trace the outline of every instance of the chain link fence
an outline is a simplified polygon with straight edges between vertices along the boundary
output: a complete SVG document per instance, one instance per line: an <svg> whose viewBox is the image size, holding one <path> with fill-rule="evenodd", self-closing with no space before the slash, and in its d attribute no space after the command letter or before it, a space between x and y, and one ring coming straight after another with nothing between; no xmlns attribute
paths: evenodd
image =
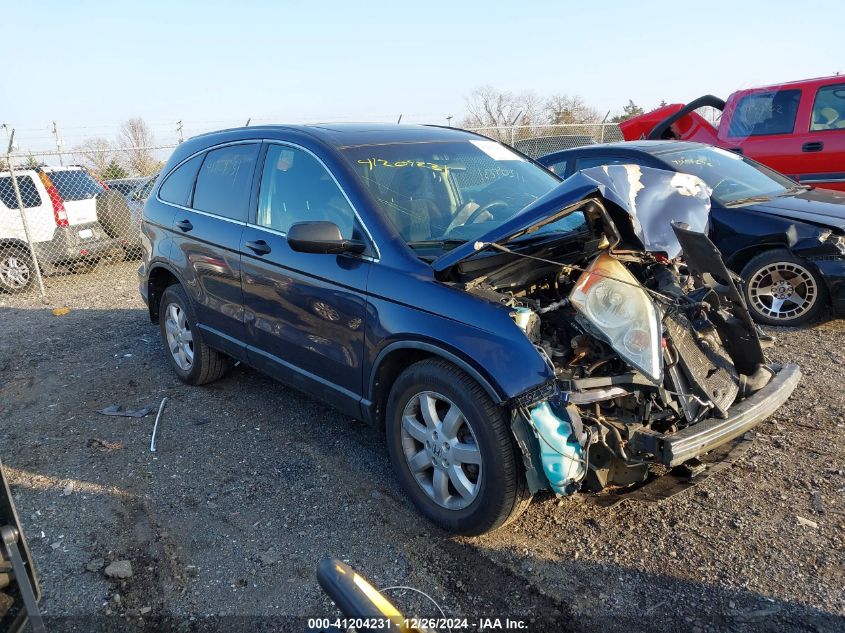
<svg viewBox="0 0 845 633"><path fill-rule="evenodd" d="M140 227L144 204L160 171L176 144L122 148L87 146L82 150L63 152L8 153L0 158L0 305L14 303L15 297L41 297L53 303L61 303L73 296L77 304L86 300L76 289L94 285L106 292L117 282L124 283L134 278L141 252ZM479 128L473 131L508 144L534 158L556 151L589 144L622 140L618 126L606 124L519 126Z"/></svg>
<svg viewBox="0 0 845 633"><path fill-rule="evenodd" d="M125 276L132 266L114 266L140 258L140 225L144 202L161 167L174 146L150 146L124 149L108 149L108 163L99 166L96 149L83 154L74 152L47 152L29 153L24 156L9 153L0 159L0 299L34 293L57 302L85 275L99 268L112 267L113 274L100 274L104 284L116 276Z"/></svg>
<svg viewBox="0 0 845 633"><path fill-rule="evenodd" d="M618 124L587 123L583 124L533 125L473 128L473 131L507 144L533 158L537 158L557 151L579 147L590 144L615 142L624 140Z"/></svg>

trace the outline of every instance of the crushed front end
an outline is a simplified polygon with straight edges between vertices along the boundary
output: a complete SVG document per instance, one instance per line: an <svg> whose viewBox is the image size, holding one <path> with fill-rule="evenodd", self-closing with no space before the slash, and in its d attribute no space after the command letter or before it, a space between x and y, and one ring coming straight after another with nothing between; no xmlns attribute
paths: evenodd
<svg viewBox="0 0 845 633"><path fill-rule="evenodd" d="M737 316L739 293L704 285L688 293L681 285L682 273L673 265L656 261L640 267L659 295L674 298L666 303L654 300L645 285L637 289L635 276L623 274L625 267L609 253L602 253L575 282L566 299L535 303L538 324L525 331L556 371L554 396L519 407L520 414L536 435L538 460L552 489L563 495L581 488L596 492L610 486L625 486L647 479L652 463L673 467L698 457L738 437L773 413L790 395L801 378L797 366L776 367L766 364L754 324ZM518 314L525 315L526 306L519 306Z"/></svg>
<svg viewBox="0 0 845 633"><path fill-rule="evenodd" d="M468 283L468 290L495 297L511 311L511 317L554 372L554 380L514 399L514 434L524 454L530 486L567 494L580 490L596 491L645 481L655 465L671 468L691 461L740 436L772 414L791 395L802 375L796 365L776 366L767 363L756 328L747 311L736 277L726 269L719 253L705 234L708 214L703 200L709 192L690 182L668 182L667 171L652 175L630 165L590 175L602 185L576 208L585 218L579 233L568 236L568 257L546 257L545 252L561 252L560 245L530 252L531 268L511 265ZM521 259L527 251L501 243L491 246Z"/></svg>

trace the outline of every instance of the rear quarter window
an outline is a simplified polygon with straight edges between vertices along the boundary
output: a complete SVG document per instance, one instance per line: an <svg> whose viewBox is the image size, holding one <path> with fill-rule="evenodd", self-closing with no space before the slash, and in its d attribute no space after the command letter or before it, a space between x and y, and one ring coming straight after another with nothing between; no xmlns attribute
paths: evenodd
<svg viewBox="0 0 845 633"><path fill-rule="evenodd" d="M192 208L239 221L246 221L249 193L259 150L259 144L239 144L212 150L207 153L197 178Z"/></svg>
<svg viewBox="0 0 845 633"><path fill-rule="evenodd" d="M784 134L791 134L794 129L795 120L801 96L801 90L780 90L770 92L750 94L740 98L732 115L728 135L732 137L739 137Z"/></svg>
<svg viewBox="0 0 845 633"><path fill-rule="evenodd" d="M164 201L181 206L188 206L198 170L205 155L201 154L192 158L181 165L171 172L164 181L159 191L159 198Z"/></svg>
<svg viewBox="0 0 845 633"><path fill-rule="evenodd" d="M32 208L40 206L42 202L38 191L31 176L26 175L24 176L16 176L20 193L24 208ZM15 194L11 176L4 176L0 178L0 200L8 209L18 209L19 207Z"/></svg>

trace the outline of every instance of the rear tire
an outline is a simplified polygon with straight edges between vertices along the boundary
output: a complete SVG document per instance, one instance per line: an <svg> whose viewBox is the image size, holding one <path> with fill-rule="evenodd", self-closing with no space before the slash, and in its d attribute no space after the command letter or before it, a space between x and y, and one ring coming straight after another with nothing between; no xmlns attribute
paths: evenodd
<svg viewBox="0 0 845 633"><path fill-rule="evenodd" d="M741 276L744 282L744 291L747 304L752 317L759 323L778 326L794 326L803 325L817 319L826 308L828 304L826 288L823 281L808 262L797 257L786 249L778 249L763 252L751 259L742 270Z"/></svg>
<svg viewBox="0 0 845 633"><path fill-rule="evenodd" d="M23 247L15 245L0 246L0 291L12 294L18 294L26 292L32 287L35 277L35 267L29 251Z"/></svg>
<svg viewBox="0 0 845 633"><path fill-rule="evenodd" d="M204 343L201 331L196 327L196 319L193 305L181 285L175 284L165 289L160 302L159 321L161 337L169 363L180 380L191 385L199 385L216 381L224 375L231 365L231 359Z"/></svg>
<svg viewBox="0 0 845 633"><path fill-rule="evenodd" d="M476 382L452 364L439 359L429 359L414 364L401 373L391 389L386 409L386 437L390 458L399 483L417 509L432 522L450 532L467 535L479 535L499 528L518 517L530 503L531 497L528 491L521 460L510 430L508 410L496 405Z"/></svg>

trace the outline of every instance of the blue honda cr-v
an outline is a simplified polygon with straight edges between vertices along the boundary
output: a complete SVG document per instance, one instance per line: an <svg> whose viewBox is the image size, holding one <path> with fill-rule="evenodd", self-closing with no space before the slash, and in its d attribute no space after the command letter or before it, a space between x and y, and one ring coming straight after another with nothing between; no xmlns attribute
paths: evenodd
<svg viewBox="0 0 845 633"><path fill-rule="evenodd" d="M800 378L798 368L768 366L742 297L705 234L709 206L706 186L693 177L623 165L576 174L565 182L524 156L495 141L460 130L424 126L344 125L248 127L202 135L179 145L164 168L144 209L140 287L176 375L191 385L216 380L237 359L385 430L387 448L402 487L423 515L449 530L475 535L503 525L522 511L534 492L548 488L561 495L644 482L653 465L677 466L729 442L770 414L789 396Z"/></svg>

